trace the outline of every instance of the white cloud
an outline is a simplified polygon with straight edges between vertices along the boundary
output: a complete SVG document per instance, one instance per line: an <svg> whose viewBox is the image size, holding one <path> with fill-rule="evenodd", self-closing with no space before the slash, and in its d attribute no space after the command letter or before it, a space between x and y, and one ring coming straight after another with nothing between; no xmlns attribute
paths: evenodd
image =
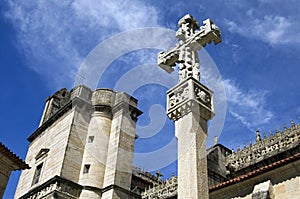
<svg viewBox="0 0 300 199"><path fill-rule="evenodd" d="M6 0L7 8L4 12L4 16L12 23L15 28L17 35L17 44L20 51L26 58L28 64L31 68L45 77L56 81L51 83L57 86L62 86L71 85L77 70L84 58L99 42L115 33L126 30L149 26L157 26L157 14L155 8L147 5L141 1L135 0L128 1L104 0L99 1L95 0L87 0L83 1L77 0L61 1L57 0L49 1L12 1Z"/></svg>
<svg viewBox="0 0 300 199"><path fill-rule="evenodd" d="M140 1L125 0L121 2L114 0L104 0L98 1L92 0L78 1L73 2L72 6L80 18L83 18L89 21L89 24L100 25L109 28L116 28L122 30L127 30L135 28L146 27L156 25L157 17L157 13L154 7L149 6L144 4Z"/></svg>
<svg viewBox="0 0 300 199"><path fill-rule="evenodd" d="M228 80L224 80L224 84L226 92L226 97L228 104L228 110L231 115L242 123L246 127L250 130L253 131L258 127L263 124L267 124L274 116L272 112L267 108L265 103L266 97L267 92L263 91L257 91L253 90L247 91L242 90L238 85L231 80L226 79Z"/></svg>
<svg viewBox="0 0 300 199"><path fill-rule="evenodd" d="M244 21L241 22L232 20L227 20L227 24L229 31L237 33L243 36L253 38L257 40L261 40L272 45L279 44L295 43L299 43L300 36L299 31L297 31L298 25L299 27L299 22L290 18L286 16L266 15L261 18L255 17L252 10L247 10L247 16L248 20L246 22Z"/></svg>

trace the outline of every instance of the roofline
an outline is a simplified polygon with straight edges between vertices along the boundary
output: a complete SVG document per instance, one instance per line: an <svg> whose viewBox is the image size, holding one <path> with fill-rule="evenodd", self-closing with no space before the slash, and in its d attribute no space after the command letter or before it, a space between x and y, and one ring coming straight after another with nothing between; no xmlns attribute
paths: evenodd
<svg viewBox="0 0 300 199"><path fill-rule="evenodd" d="M256 176L260 174L281 166L285 165L285 164L293 162L300 159L300 152L298 153L296 153L296 154L286 158L270 164L255 170L240 176L229 180L214 186L210 187L209 190L211 192L228 186L234 184L238 183L245 180Z"/></svg>
<svg viewBox="0 0 300 199"><path fill-rule="evenodd" d="M17 169L13 169L15 170L19 170L30 169L29 165L18 156L11 151L1 142L0 143L0 153L1 153L6 157L10 159L12 161L20 168Z"/></svg>

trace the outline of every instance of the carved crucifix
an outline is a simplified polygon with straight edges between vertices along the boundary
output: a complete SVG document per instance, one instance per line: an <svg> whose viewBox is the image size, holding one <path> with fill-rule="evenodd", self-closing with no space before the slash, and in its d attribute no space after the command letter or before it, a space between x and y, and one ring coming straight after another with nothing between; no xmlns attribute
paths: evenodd
<svg viewBox="0 0 300 199"><path fill-rule="evenodd" d="M209 19L203 21L204 25L199 27L199 24L189 13L179 20L178 25L179 29L176 33L176 37L177 37L179 41L177 45L168 52L162 52L158 54L158 65L163 69L169 73L174 71L173 67L175 67L178 62L179 76L179 82L189 77L193 77L199 81L200 79L200 66L198 54L198 51L208 43L214 42L215 45L221 42L221 37L219 28Z"/></svg>

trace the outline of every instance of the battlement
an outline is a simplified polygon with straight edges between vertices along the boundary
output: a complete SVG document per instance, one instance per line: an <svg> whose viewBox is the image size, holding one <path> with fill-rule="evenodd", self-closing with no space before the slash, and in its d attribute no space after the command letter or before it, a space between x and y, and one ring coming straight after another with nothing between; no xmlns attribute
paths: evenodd
<svg viewBox="0 0 300 199"><path fill-rule="evenodd" d="M237 152L233 151L234 152L226 157L226 168L231 172L235 172L255 164L272 157L282 153L290 150L298 146L299 146L300 130L300 125L293 122L295 121L291 121L291 127L287 128L284 124L284 129L280 132L277 128L274 135L271 131L268 138L265 132L262 139L260 132L256 130L256 143L252 144L250 141L249 147L245 145L243 149L238 148Z"/></svg>

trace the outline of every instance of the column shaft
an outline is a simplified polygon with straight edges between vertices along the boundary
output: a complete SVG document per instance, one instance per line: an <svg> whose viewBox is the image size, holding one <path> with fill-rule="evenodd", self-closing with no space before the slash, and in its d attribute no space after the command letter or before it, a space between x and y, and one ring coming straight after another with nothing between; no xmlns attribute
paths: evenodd
<svg viewBox="0 0 300 199"><path fill-rule="evenodd" d="M175 126L176 136L178 140L178 199L194 199L203 198L208 199L208 188L207 171L206 148L207 126L207 122L203 119L197 114L191 112L174 122Z"/></svg>

